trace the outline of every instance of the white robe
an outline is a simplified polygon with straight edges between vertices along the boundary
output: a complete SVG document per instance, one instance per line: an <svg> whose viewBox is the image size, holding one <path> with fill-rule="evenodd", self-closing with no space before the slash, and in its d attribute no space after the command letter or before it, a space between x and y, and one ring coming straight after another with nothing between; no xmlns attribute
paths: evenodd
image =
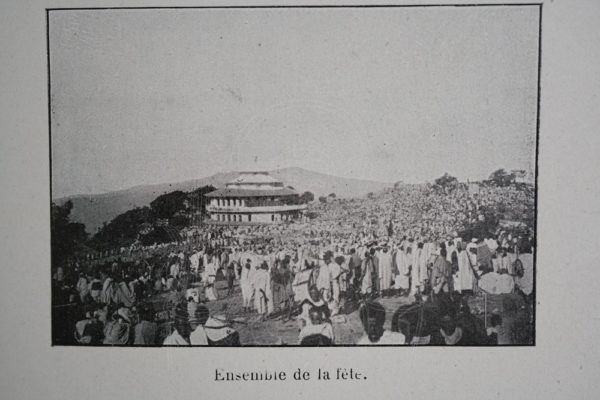
<svg viewBox="0 0 600 400"><path fill-rule="evenodd" d="M395 278L394 287L396 289L409 289L409 279L408 275L409 269L409 263L407 259L406 254L401 250L397 250L395 257L396 265L398 269L398 274Z"/></svg>
<svg viewBox="0 0 600 400"><path fill-rule="evenodd" d="M205 290L206 299L209 301L214 301L218 299L217 296L216 289L214 285L216 278L216 265L213 263L217 261L214 258L211 263L207 264L204 272L206 285Z"/></svg>
<svg viewBox="0 0 600 400"><path fill-rule="evenodd" d="M200 254L198 253L193 253L189 258L190 262L190 266L191 270L195 273L197 272L199 268L200 258Z"/></svg>
<svg viewBox="0 0 600 400"><path fill-rule="evenodd" d="M458 268L459 266L458 277L459 277L458 282L456 289L460 291L469 290L473 290L473 272L469 263L467 251L462 250L458 254Z"/></svg>
<svg viewBox="0 0 600 400"><path fill-rule="evenodd" d="M413 294L417 293L417 292L422 285L421 278L420 269L421 249L415 248L417 249L413 249L413 253L411 253L411 263L412 267L411 274L412 282L411 293Z"/></svg>
<svg viewBox="0 0 600 400"><path fill-rule="evenodd" d="M533 261L533 254L526 253L528 254L520 254L519 259L523 265L523 269L524 273L522 277L517 277L515 280L516 284L526 295L530 295L533 291L534 280Z"/></svg>
<svg viewBox="0 0 600 400"><path fill-rule="evenodd" d="M243 307L250 307L250 301L252 294L252 285L250 280L251 272L251 268L249 269L243 266L240 278L240 285L242 293L243 303Z"/></svg>
<svg viewBox="0 0 600 400"><path fill-rule="evenodd" d="M332 263L328 265L329 270L331 279L332 299L335 303L339 304L340 298L340 275L342 270L339 264L335 263Z"/></svg>
<svg viewBox="0 0 600 400"><path fill-rule="evenodd" d="M319 267L318 271L318 275L316 279L316 285L319 290L322 290L323 297L327 302L331 293L331 273L328 265L324 264Z"/></svg>
<svg viewBox="0 0 600 400"><path fill-rule="evenodd" d="M381 251L379 255L378 271L379 275L380 283L380 290L389 290L391 286L392 274L392 256L390 252L385 252Z"/></svg>
<svg viewBox="0 0 600 400"><path fill-rule="evenodd" d="M264 314L268 312L268 302L273 300L269 298L270 275L267 270L261 269L256 270L252 277L252 288L254 299L254 304L255 308L260 315Z"/></svg>

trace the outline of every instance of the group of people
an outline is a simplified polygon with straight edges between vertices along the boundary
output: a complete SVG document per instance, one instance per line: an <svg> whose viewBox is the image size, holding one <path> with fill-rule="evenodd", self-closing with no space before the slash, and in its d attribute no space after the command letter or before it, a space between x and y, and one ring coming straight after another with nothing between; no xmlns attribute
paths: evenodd
<svg viewBox="0 0 600 400"><path fill-rule="evenodd" d="M495 218L489 210L508 209L512 214L525 213L532 207L531 195L513 188L489 188L473 193L464 188L442 193L430 186L406 185L363 199L338 200L316 205L319 218L308 222L266 226L199 226L182 229L177 242L148 246L136 244L100 254L87 254L53 271L53 305L57 308L58 321L69 319L58 311L70 304L79 304L76 334L77 342L98 344L99 336L104 344L115 344L108 331L123 332L119 337L129 337L127 344L142 344L135 334L138 324L143 322L144 332L150 332L156 310L148 306L157 296L168 297L172 294L169 331L150 344L198 343L191 339L193 332L206 331L205 304L236 295L236 286L241 290L240 309L245 316L256 314L261 322L269 318L294 319L298 321L299 343L311 343L318 334L335 344L335 326L337 319L358 309L362 318L367 309L376 316L366 320L379 321L381 314L374 302L380 298L403 297L416 304L457 295L471 295L480 291L492 294L518 292L526 298L533 296L533 230L498 229L494 232L483 230L475 237L458 234L470 226L485 225L486 219ZM226 328L228 321L208 318L212 331ZM99 332L100 325L104 334L80 341L86 331ZM227 293L216 291L219 280L227 281ZM400 336L386 333L383 342L397 340ZM186 296L189 289L199 290L197 296ZM430 343L422 337L411 344ZM203 342L220 343L218 339ZM192 310L191 303L200 305ZM129 324L131 329L120 328Z"/></svg>

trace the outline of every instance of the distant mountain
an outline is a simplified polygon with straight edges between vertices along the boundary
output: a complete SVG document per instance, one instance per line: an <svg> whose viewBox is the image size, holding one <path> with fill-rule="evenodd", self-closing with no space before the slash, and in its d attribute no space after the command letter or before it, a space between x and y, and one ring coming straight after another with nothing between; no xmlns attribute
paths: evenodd
<svg viewBox="0 0 600 400"><path fill-rule="evenodd" d="M84 223L88 232L93 234L104 222L108 222L118 215L133 208L146 206L159 195L176 190L190 191L202 186L209 185L219 187L238 176L238 172L226 172L213 175L208 177L176 183L136 186L127 189L99 194L69 196L54 200L60 204L70 200L74 203L70 218L74 221ZM334 193L340 198L360 197L370 192L376 192L392 185L391 184L366 180L338 177L294 167L270 171L270 175L284 182L285 186L291 186L300 193L310 191L317 197Z"/></svg>

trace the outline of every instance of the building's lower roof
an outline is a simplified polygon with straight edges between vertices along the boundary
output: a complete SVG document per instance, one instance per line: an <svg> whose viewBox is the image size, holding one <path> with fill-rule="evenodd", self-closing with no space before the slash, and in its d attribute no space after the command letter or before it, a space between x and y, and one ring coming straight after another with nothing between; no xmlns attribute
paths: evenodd
<svg viewBox="0 0 600 400"><path fill-rule="evenodd" d="M292 189L286 188L271 190L238 189L225 188L221 188L209 193L204 196L209 197L267 197L288 196L297 195L298 193Z"/></svg>

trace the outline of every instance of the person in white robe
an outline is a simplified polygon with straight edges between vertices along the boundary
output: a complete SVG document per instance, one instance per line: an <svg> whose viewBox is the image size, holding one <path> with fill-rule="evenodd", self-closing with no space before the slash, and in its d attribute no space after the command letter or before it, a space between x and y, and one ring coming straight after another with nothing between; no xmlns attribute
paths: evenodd
<svg viewBox="0 0 600 400"><path fill-rule="evenodd" d="M189 258L191 271L195 274L197 273L199 268L200 262L200 253L196 251L192 253L192 254Z"/></svg>
<svg viewBox="0 0 600 400"><path fill-rule="evenodd" d="M180 271L180 267L179 262L177 259L170 267L170 276L176 279L178 276Z"/></svg>
<svg viewBox="0 0 600 400"><path fill-rule="evenodd" d="M114 291L114 287L112 278L108 277L104 280L102 291L100 295L100 302L104 304L108 304L112 302L113 298Z"/></svg>
<svg viewBox="0 0 600 400"><path fill-rule="evenodd" d="M328 266L331 279L331 300L328 305L331 312L331 316L337 315L339 313L340 297L340 279L342 270L341 265L344 259L338 257L335 261L330 260Z"/></svg>
<svg viewBox="0 0 600 400"><path fill-rule="evenodd" d="M86 297L89 292L89 285L87 280L85 276L85 274L81 273L79 279L77 283L76 288L78 292L82 303L84 303Z"/></svg>
<svg viewBox="0 0 600 400"><path fill-rule="evenodd" d="M378 272L378 276L380 280L380 287L381 293L383 297L390 295L390 291L392 279L392 267L393 261L391 253L389 252L389 248L385 245L379 255Z"/></svg>
<svg viewBox="0 0 600 400"><path fill-rule="evenodd" d="M525 254L520 254L517 262L520 262L522 266L522 276L515 276L515 284L525 295L529 296L533 292L534 286L533 256L533 253L523 253Z"/></svg>
<svg viewBox="0 0 600 400"><path fill-rule="evenodd" d="M362 258L361 275L361 293L364 295L369 295L373 292L372 271L374 267L373 257L368 254L368 250L366 250Z"/></svg>
<svg viewBox="0 0 600 400"><path fill-rule="evenodd" d="M394 285L395 289L405 292L409 289L410 285L410 281L409 277L410 273L410 268L409 270L410 263L406 254L403 247L400 247L397 252L395 256L396 265L398 270L398 274L396 275Z"/></svg>
<svg viewBox="0 0 600 400"><path fill-rule="evenodd" d="M246 259L246 261L242 269L240 277L240 286L242 294L243 306L244 312L248 312L251 308L252 288L251 275L252 277L252 267L250 259Z"/></svg>
<svg viewBox="0 0 600 400"><path fill-rule="evenodd" d="M217 265L216 263L217 261L215 257L211 257L208 262L205 266L204 276L205 288L205 293L207 301L215 301L218 299L216 289L214 284L216 279Z"/></svg>
<svg viewBox="0 0 600 400"><path fill-rule="evenodd" d="M331 271L328 265L332 263L333 252L327 251L324 255L324 260L320 264L317 271L317 279L316 283L317 287L321 293L321 295L326 302L331 301Z"/></svg>
<svg viewBox="0 0 600 400"><path fill-rule="evenodd" d="M268 297L270 282L270 276L267 265L263 264L264 265L255 270L255 272L252 277L252 287L254 302L254 306L257 312L261 317L262 321L266 319L266 315L268 311L268 303L270 299Z"/></svg>
<svg viewBox="0 0 600 400"><path fill-rule="evenodd" d="M465 249L461 249L458 254L458 275L459 277L457 285L454 287L461 292L468 290L473 290L473 282L474 278L473 271L469 263L469 258L468 253Z"/></svg>
<svg viewBox="0 0 600 400"><path fill-rule="evenodd" d="M410 294L413 296L420 292L422 284L421 285L420 276L419 263L421 248L409 246L407 249L407 261L410 261L411 275L411 287Z"/></svg>

